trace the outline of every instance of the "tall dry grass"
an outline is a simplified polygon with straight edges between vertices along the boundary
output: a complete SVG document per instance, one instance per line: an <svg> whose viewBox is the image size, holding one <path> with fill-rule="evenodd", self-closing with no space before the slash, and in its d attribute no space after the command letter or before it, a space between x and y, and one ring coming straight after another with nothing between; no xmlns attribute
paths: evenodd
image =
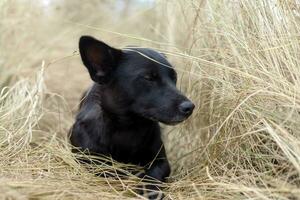
<svg viewBox="0 0 300 200"><path fill-rule="evenodd" d="M44 62L35 65L38 72L37 78L24 78L25 75L18 71L19 79L8 87L1 90L0 101L0 115L1 157L0 166L1 174L0 189L2 198L29 199L124 199L136 198L132 193L139 181L134 176L124 179L99 178L92 174L124 166L116 163L115 167L90 165L91 171L76 162L75 157L70 152L66 134L72 122L75 103L70 101L68 90L57 90L56 85L71 84L80 91L85 88L76 81L84 77L66 79L70 72L78 72L77 68L71 68L73 64L81 66L76 51L76 37L83 33L91 33L99 39L100 35L119 47L131 43L155 48L165 53L176 67L179 74L179 86L196 104L196 109L192 117L182 124L175 127L164 127L164 140L173 171L165 190L167 198L174 199L299 199L300 195L300 113L300 101L299 44L300 20L299 5L297 1L247 0L243 1L223 0L194 0L190 1L158 1L155 7L142 10L120 20L120 23L106 21L106 26L98 26L97 20L70 15L70 22L61 23L65 26L64 34L56 34L57 41L71 43L62 47L50 46L56 53L49 54L49 46L40 47L43 51L39 55ZM1 69L13 68L18 65L20 52L7 50L5 56L0 55ZM61 16L50 23L57 26L54 32L64 28L58 23L62 21ZM51 68L65 76L60 80L51 72ZM0 20L2 24L16 22L8 17ZM46 31L40 33L41 41L47 38ZM5 5L13 6L18 5L7 1ZM65 72L61 66L70 65ZM1 35L1 43L8 38ZM9 76L1 74L1 81ZM31 52L32 48L27 48L26 52ZM28 64L22 64L22 68L26 68ZM18 11L20 15L25 11ZM47 76L50 81L44 80Z"/></svg>

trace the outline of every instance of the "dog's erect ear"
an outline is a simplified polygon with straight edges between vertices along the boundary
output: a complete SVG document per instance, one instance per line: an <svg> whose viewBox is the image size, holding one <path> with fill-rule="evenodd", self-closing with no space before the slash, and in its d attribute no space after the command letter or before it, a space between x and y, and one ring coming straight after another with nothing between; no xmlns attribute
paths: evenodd
<svg viewBox="0 0 300 200"><path fill-rule="evenodd" d="M92 37L88 36L82 36L79 41L79 49L80 53L83 63L87 68L91 77L92 80L100 84L103 84L109 81L109 77L112 72L116 66L117 66L120 59L121 59L122 51L118 49L113 48L102 42Z"/></svg>

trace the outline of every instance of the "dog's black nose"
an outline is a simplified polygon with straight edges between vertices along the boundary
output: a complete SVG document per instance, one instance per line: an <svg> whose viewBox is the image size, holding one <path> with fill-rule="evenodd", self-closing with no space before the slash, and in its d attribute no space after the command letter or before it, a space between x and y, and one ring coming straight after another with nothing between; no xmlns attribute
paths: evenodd
<svg viewBox="0 0 300 200"><path fill-rule="evenodd" d="M179 105L179 109L182 114L186 115L190 115L192 112L195 106L191 101L184 101Z"/></svg>

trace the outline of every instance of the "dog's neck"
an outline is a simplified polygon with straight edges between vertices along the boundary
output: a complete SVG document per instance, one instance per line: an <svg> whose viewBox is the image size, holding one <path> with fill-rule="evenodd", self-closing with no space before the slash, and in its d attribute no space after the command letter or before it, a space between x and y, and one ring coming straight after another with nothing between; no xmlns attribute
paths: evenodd
<svg viewBox="0 0 300 200"><path fill-rule="evenodd" d="M130 102L116 102L116 99L113 99L112 96L111 91L104 86L97 84L95 84L90 91L88 95L89 100L92 101L96 102L100 106L102 111L103 117L107 120L109 119L115 126L116 128L119 127L127 128L132 126L133 127L141 126L158 125L158 122L155 122L151 120L130 112L126 109L123 108L130 104Z"/></svg>

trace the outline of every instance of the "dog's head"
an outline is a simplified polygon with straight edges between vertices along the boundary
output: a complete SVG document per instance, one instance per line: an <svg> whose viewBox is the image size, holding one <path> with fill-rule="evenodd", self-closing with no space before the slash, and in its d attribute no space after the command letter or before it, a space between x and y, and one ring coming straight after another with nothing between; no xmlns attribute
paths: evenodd
<svg viewBox="0 0 300 200"><path fill-rule="evenodd" d="M92 80L101 85L103 89L101 95L103 107L111 112L120 113L132 113L149 119L167 124L176 124L188 118L192 113L195 105L176 88L177 75L170 63L166 60L165 56L158 52L147 48L127 48L122 50L113 48L104 43L89 36L81 36L79 43L79 47L81 58L89 73Z"/></svg>

